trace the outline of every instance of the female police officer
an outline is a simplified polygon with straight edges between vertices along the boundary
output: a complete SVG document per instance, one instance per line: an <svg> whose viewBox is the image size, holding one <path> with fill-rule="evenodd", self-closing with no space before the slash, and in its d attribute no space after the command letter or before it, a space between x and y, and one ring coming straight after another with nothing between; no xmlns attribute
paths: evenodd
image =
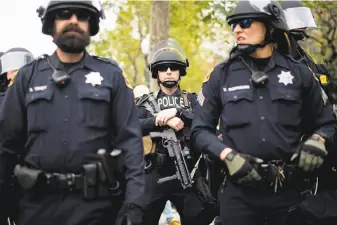
<svg viewBox="0 0 337 225"><path fill-rule="evenodd" d="M220 216L223 224L230 225L258 225L265 224L282 225L287 223L288 209L300 201L299 187L304 181L303 173L314 170L320 166L326 153L324 142L330 138L335 132L334 123L331 108L324 106L319 85L315 80L308 68L286 56L281 54L273 48L272 36L276 29L287 30L285 19L281 6L273 1L239 1L232 14L227 19L236 37L237 45L232 52L232 56L227 62L217 65L200 92L198 98L201 108L196 113L192 127L192 138L193 146L201 150L205 150L221 159L226 166L227 174L227 179L219 190ZM215 133L219 118L223 141L218 140ZM301 137L306 134L310 137L301 143Z"/></svg>

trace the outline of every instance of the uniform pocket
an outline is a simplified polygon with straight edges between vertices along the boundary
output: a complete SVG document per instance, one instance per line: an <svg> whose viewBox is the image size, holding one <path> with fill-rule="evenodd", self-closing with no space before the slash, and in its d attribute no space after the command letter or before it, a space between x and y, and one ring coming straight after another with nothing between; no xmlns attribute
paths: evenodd
<svg viewBox="0 0 337 225"><path fill-rule="evenodd" d="M38 131L47 130L50 125L50 119L48 119L49 115L48 110L52 107L53 89L51 88L42 91L31 92L26 95L27 118L27 123L28 131Z"/></svg>
<svg viewBox="0 0 337 225"><path fill-rule="evenodd" d="M78 90L78 96L80 100L80 120L83 125L89 127L105 128L108 127L109 117L109 108L111 97L109 89L103 88L99 88L91 87L93 88Z"/></svg>
<svg viewBox="0 0 337 225"><path fill-rule="evenodd" d="M223 107L222 118L227 128L239 128L246 125L250 123L249 119L251 114L252 106L253 94L251 90L248 91L246 90L243 91L227 92L223 94L222 103L223 103Z"/></svg>
<svg viewBox="0 0 337 225"><path fill-rule="evenodd" d="M285 125L298 125L300 122L300 118L302 101L300 92L296 90L282 89L277 89L273 90L270 90L270 96L272 101L272 105L273 115L277 115L275 119L276 119L276 122Z"/></svg>

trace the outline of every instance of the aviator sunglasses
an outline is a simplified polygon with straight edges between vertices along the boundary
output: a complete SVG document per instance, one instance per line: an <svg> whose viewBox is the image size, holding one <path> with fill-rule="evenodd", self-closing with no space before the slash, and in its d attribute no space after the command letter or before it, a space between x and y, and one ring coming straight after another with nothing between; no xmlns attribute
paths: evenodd
<svg viewBox="0 0 337 225"><path fill-rule="evenodd" d="M163 64L165 65L161 65L158 67L158 71L162 72L166 72L168 69L169 67L171 71L175 71L179 70L180 67L178 65L170 64Z"/></svg>
<svg viewBox="0 0 337 225"><path fill-rule="evenodd" d="M252 19L241 19L243 20L238 20L233 22L231 25L231 29L233 32L235 28L238 24L242 29L250 28L251 25L254 20Z"/></svg>
<svg viewBox="0 0 337 225"><path fill-rule="evenodd" d="M76 9L61 9L63 10L58 10L55 15L56 19L61 20L68 20L75 14L78 20L81 21L89 21L90 19L90 13L86 10Z"/></svg>

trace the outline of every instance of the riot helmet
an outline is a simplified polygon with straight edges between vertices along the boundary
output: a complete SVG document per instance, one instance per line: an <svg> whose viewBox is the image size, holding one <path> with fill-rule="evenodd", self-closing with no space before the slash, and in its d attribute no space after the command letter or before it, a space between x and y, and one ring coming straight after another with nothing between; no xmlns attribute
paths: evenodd
<svg viewBox="0 0 337 225"><path fill-rule="evenodd" d="M287 31L288 29L285 16L282 8L280 4L274 0L258 0L260 1L252 0L238 0L229 16L226 16L226 22L234 29L237 24L240 23L240 27L245 20L250 20L250 23L255 20L264 23L266 27L266 32L264 41L258 44L238 44L234 49L241 53L249 54L253 52L258 48L262 48L273 41L271 31L269 28L271 26L276 30L280 30ZM220 3L220 7L217 7L217 9L226 7L226 2ZM220 0L225 1L227 0Z"/></svg>
<svg viewBox="0 0 337 225"><path fill-rule="evenodd" d="M7 51L2 55L0 59L1 63L1 75L6 73L10 71L17 70L34 60L34 58L33 54L26 49L24 48L12 48Z"/></svg>
<svg viewBox="0 0 337 225"><path fill-rule="evenodd" d="M101 4L99 0L85 1L87 0L50 0L46 7L41 7L37 9L38 16L41 18L42 24L42 32L47 35L51 35L53 30L55 17L58 10L65 9L86 10L90 15L89 21L90 31L90 35L93 36L97 34L99 30L99 24L100 18L105 19L104 11Z"/></svg>
<svg viewBox="0 0 337 225"><path fill-rule="evenodd" d="M157 79L160 83L158 76L158 72L160 68L167 67L166 70L170 67L171 71L173 67L179 70L181 76L186 76L186 69L189 65L188 60L181 48L179 44L173 39L164 40L157 43L152 49L148 56L148 68L152 74L152 78ZM166 86L166 82L163 82L163 85ZM178 82L176 80L176 85ZM170 86L172 85L167 85Z"/></svg>
<svg viewBox="0 0 337 225"><path fill-rule="evenodd" d="M291 1L281 1L280 3L284 11L286 18L287 24L289 29L289 33L293 36L294 36L296 40L302 40L307 36L305 32L306 27L307 28L317 28L317 26L310 8L307 7L299 0Z"/></svg>

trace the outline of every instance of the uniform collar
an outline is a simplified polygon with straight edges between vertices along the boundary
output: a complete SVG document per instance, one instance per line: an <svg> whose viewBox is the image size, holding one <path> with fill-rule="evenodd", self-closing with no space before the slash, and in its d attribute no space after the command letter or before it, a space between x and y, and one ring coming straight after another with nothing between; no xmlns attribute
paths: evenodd
<svg viewBox="0 0 337 225"><path fill-rule="evenodd" d="M265 69L265 72L267 72L271 70L276 66L282 67L288 69L289 71L289 66L286 60L285 56L281 55L277 50L274 50L273 54L267 65ZM231 70L238 70L245 69L248 67L239 59L241 58L237 58L236 61L235 59L231 65Z"/></svg>
<svg viewBox="0 0 337 225"><path fill-rule="evenodd" d="M181 95L181 91L179 87L171 96L177 96ZM169 95L167 95L163 92L160 90L159 89L158 97L167 96Z"/></svg>
<svg viewBox="0 0 337 225"><path fill-rule="evenodd" d="M96 65L94 61L95 61L94 57L88 54L87 51L85 51L82 59L81 60L72 70L73 71L77 69L83 68L85 67L93 71L97 72L99 68L98 67L96 62ZM56 51L51 55L45 57L49 57L51 63L55 68L56 69L60 69L61 67L61 62L58 57ZM41 71L46 69L51 68L47 61L48 60L44 60L39 67L40 72Z"/></svg>

